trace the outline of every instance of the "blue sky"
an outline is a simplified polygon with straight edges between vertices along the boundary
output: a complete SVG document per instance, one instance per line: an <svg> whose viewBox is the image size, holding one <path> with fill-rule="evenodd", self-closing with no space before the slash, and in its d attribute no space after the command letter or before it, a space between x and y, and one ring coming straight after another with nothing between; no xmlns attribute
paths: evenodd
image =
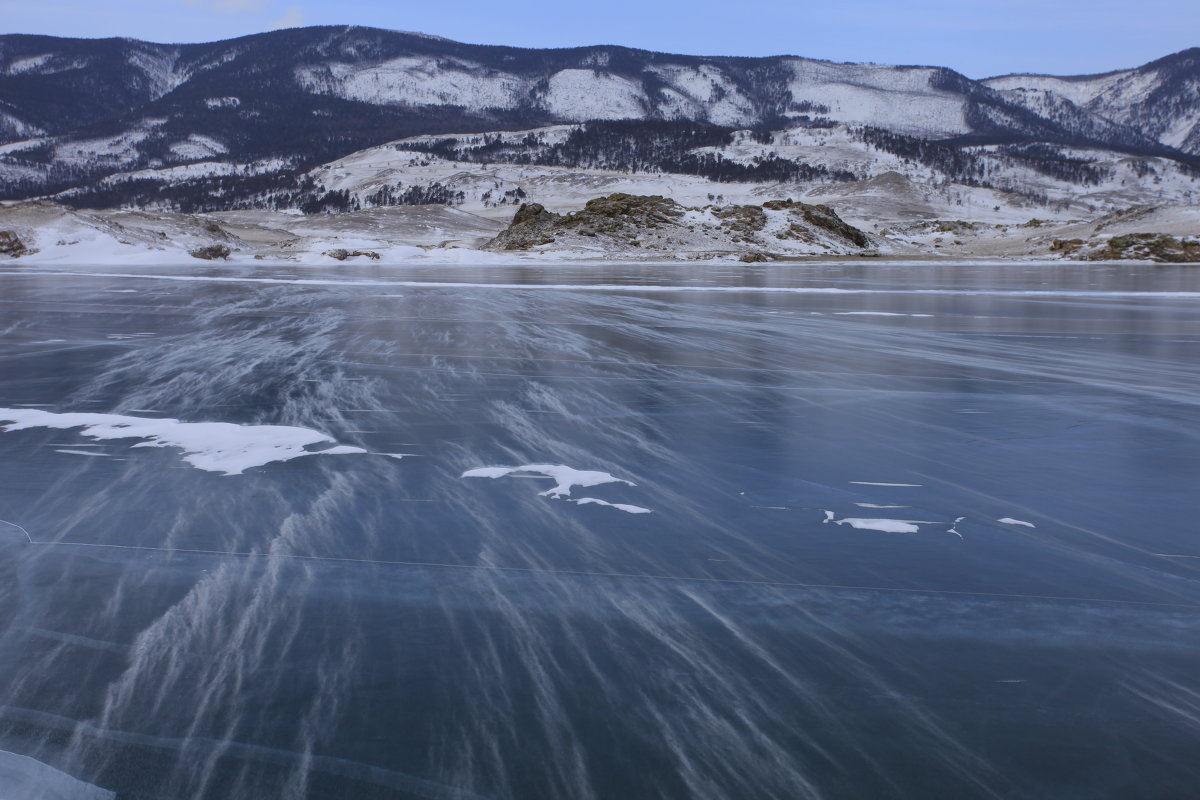
<svg viewBox="0 0 1200 800"><path fill-rule="evenodd" d="M572 4L571 0L343 0L333 3L298 0L3 0L3 32L96 37L121 35L161 42L211 41L290 25L351 24L427 32L462 41L532 47L614 44L679 53L752 56L790 54L835 60L948 66L976 78L1007 72L1092 73L1133 66L1191 46L1200 46L1200 3L1195 0L846 0L608 0Z"/></svg>

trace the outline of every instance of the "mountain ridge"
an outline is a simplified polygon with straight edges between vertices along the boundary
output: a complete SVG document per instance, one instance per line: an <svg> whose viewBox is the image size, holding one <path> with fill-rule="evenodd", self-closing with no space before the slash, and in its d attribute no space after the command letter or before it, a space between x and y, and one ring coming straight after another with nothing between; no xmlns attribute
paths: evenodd
<svg viewBox="0 0 1200 800"><path fill-rule="evenodd" d="M322 26L282 30L208 43L162 44L125 38L69 39L27 34L0 35L0 199L69 194L77 199L113 176L206 163L223 163L227 185L219 197L244 199L263 192L261 174L298 174L356 151L415 136L530 130L565 124L664 122L756 131L787 131L824 126L849 131L885 132L890 146L939 152L941 161L972 164L942 170L948 179L988 181L987 148L1073 148L1179 164L1166 170L1200 167L1200 103L1200 48L1191 48L1133 69L1092 76L1002 76L976 81L945 67L839 62L793 56L709 56L679 55L612 45L536 49L463 43L428 34L351 26ZM106 192L104 202L144 202L144 196ZM820 170L796 169L794 175L821 175Z"/></svg>

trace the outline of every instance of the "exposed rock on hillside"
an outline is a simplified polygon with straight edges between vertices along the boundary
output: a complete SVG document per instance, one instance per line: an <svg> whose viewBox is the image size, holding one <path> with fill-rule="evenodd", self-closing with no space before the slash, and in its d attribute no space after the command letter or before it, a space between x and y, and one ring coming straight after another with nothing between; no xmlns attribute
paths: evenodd
<svg viewBox="0 0 1200 800"><path fill-rule="evenodd" d="M350 250L342 248L339 248L324 252L324 255L339 261L345 261L352 258L364 257L374 260L379 260L381 256L378 252L373 251L355 250Z"/></svg>
<svg viewBox="0 0 1200 800"><path fill-rule="evenodd" d="M1118 260L1147 260L1165 263L1200 263L1200 237L1176 237L1159 233L1133 233L1100 240L1056 239L1051 244L1051 251L1060 253L1073 260L1097 261Z"/></svg>
<svg viewBox="0 0 1200 800"><path fill-rule="evenodd" d="M27 247L16 233L11 231L0 231L0 255L16 258L29 252Z"/></svg>
<svg viewBox="0 0 1200 800"><path fill-rule="evenodd" d="M221 244L215 244L191 250L190 255L195 258L203 260L224 260L228 259L232 252L228 246Z"/></svg>
<svg viewBox="0 0 1200 800"><path fill-rule="evenodd" d="M618 193L588 201L583 209L565 215L552 212L537 204L522 204L509 227L485 245L485 249L502 251L525 250L552 246L556 249L598 251L628 255L711 255L723 253L753 254L756 260L799 255L856 253L873 245L870 236L841 220L831 208L786 200L770 201L762 205L707 206L693 209L661 196L641 196Z"/></svg>

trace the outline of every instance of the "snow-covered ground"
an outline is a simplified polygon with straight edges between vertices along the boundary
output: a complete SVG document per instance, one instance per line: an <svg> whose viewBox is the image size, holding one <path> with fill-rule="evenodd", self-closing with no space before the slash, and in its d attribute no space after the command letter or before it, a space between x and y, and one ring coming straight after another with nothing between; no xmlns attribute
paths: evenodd
<svg viewBox="0 0 1200 800"><path fill-rule="evenodd" d="M767 226L753 236L729 227L709 209L689 210L672 227L647 230L635 246L630 238L563 236L559 241L520 252L492 252L482 248L507 226L514 206L491 207L474 213L444 206L404 206L311 216L279 211L226 211L202 215L128 210L74 211L49 202L0 205L0 231L13 231L30 251L17 260L0 255L0 265L197 264L192 252L211 246L229 247L229 261L302 264L332 264L339 255L381 263L496 264L566 260L736 260L745 253L766 252L774 257L797 258L859 253L859 249L823 239L820 230L811 242L775 237L790 220L784 211L766 210ZM915 217L912 210L935 205L901 176L894 175L846 188L837 196L805 197L805 201L825 203L872 237L869 248L889 257L1013 258L1043 260L1062 256L1051 249L1056 240L1104 241L1107 237L1136 233L1194 236L1200 229L1200 206L1146 206L1093 218L1033 218L1027 210L1007 209L1001 222L971 215L981 205L945 206L936 218ZM591 194L573 185L557 196L559 211L575 211L588 199L621 187L649 189L615 179ZM763 198L745 197L751 204ZM697 197L697 207L708 201Z"/></svg>
<svg viewBox="0 0 1200 800"><path fill-rule="evenodd" d="M46 202L0 205L0 231L13 231L31 252L14 259L0 255L0 265L196 265L192 252L210 246L228 246L230 262L330 265L341 254L364 261L376 254L380 265L408 263L457 264L547 263L566 260L591 261L735 260L754 251L790 258L856 254L859 249L787 240L776 242L772 236L785 213L767 210L767 226L754 238L721 227L711 210L688 211L676 227L652 230L634 247L626 240L572 237L527 251L497 252L480 249L506 227L514 207L487 209L487 216L444 206L410 206L311 216L285 212L243 211L193 215L125 210L75 211ZM884 178L841 197L804 198L825 202L872 237L871 248L888 257L1008 258L1044 260L1063 257L1051 249L1055 240L1102 241L1111 236L1151 232L1186 237L1200 231L1200 208L1193 206L1151 206L1085 219L1032 218L1011 210L1007 222L981 221L966 213L929 219L912 218L909 211L923 201L919 192L899 178ZM885 210L891 201L894 214L864 221L867 211ZM575 211L580 204L558 203L562 211Z"/></svg>
<svg viewBox="0 0 1200 800"><path fill-rule="evenodd" d="M986 146L975 151L994 162L988 181L1013 187L1012 192L948 182L927 166L866 144L848 126L779 130L766 139L743 131L718 152L725 159L747 163L770 156L870 177L851 182L803 183L723 183L689 175L450 160L419 150L446 136L414 137L362 150L307 172L320 192L345 191L363 210L344 214L303 216L297 212L252 210L192 215L150 210L73 211L51 203L11 203L0 209L0 231L12 230L33 253L21 256L24 263L191 263L193 251L210 246L228 246L231 258L295 262L327 262L339 249L387 262L428 261L443 263L560 259L726 258L755 250L786 257L840 253L840 248L789 246L710 232L699 217L688 224L705 234L701 240L680 228L649 249L596 240L551 243L523 253L486 253L479 249L506 227L521 203L537 203L558 214L576 211L595 198L617 193L663 196L691 210L783 200L830 206L842 219L875 237L871 247L886 255L952 255L958 257L1048 257L1054 239L1093 239L1125 233L1195 234L1200 230L1199 183L1173 162L1078 149L1064 150L1064 157L1092 161L1104 179L1084 188L1042 174ZM166 184L209 176L252 175L289 171L293 165L279 160L241 163L220 159L221 143L196 136L186 142L199 160L183 165L118 173L104 183L153 180ZM385 190L393 194L440 192L451 199L451 206L374 206ZM514 145L533 135L545 146L565 141L577 126L564 125L497 135ZM82 157L102 154L120 160L128 143L97 139ZM457 148L472 148L496 141L496 134L455 135Z"/></svg>

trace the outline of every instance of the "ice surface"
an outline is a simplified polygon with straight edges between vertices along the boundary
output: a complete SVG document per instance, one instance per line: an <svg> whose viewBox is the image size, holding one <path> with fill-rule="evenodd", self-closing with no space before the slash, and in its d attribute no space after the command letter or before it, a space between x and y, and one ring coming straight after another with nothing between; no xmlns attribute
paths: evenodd
<svg viewBox="0 0 1200 800"><path fill-rule="evenodd" d="M763 287L645 284L551 284L454 281L350 280L327 278L272 278L186 274L151 274L38 270L38 276L73 277L99 277L182 282L379 288L384 287L414 289L471 289L624 293L670 293L685 292L751 294L883 295L1085 299L1101 300L1153 298L1162 300L1177 299L1200 299L1200 291L1009 290L967 289L865 289L834 287ZM463 261L477 264L494 255L496 264L504 264L505 255L462 249L454 252L460 253ZM0 272L0 278L23 276L21 271ZM910 266L937 265L926 262L911 261ZM154 263L152 259L162 257L149 253L147 263ZM558 254L550 253L544 260L553 260ZM890 262L877 262L874 266L887 266ZM1024 262L1030 266L1037 266L1040 262ZM32 257L23 257L33 263Z"/></svg>
<svg viewBox="0 0 1200 800"><path fill-rule="evenodd" d="M46 410L316 426L342 443L439 455L407 464L355 456L267 466L236 479L192 471L180 450L132 451L126 442L80 437L81 428L0 433L7 468L0 512L34 534L0 524L10 579L6 707L62 712L57 719L8 715L21 730L10 746L126 796L155 783L167 797L243 800L361 785L358 796L593 798L637 794L641 771L671 795L699 797L1007 797L1052 778L1067 789L1139 781L1183 798L1200 780L1193 730L1178 713L1198 690L1197 590L1184 558L1123 557L1114 541L1160 552L1195 553L1187 524L1200 380L1195 341L1194 303L994 303L970 298L971 287L1198 289L1186 267L1067 265L1044 271L1008 264L886 269L863 265L659 270L628 266L396 271L366 262L314 270L197 263L166 274L331 279L330 287L63 277L15 263L0 284L11 324L7 403L73 397ZM683 282L961 287L954 299L855 305L839 296L591 293L482 289L401 289L408 301L371 300L356 278L448 281ZM70 374L55 372L63 356L21 343L58 334L87 347L137 327L160 330L160 344L90 359L75 351ZM604 483L557 500L536 496L560 480L518 465L571 463L639 484ZM1100 536L1005 535L992 513L1009 504ZM1155 747L1122 747L1093 720L1121 681L1134 682L1115 710ZM938 313L922 323L838 323L828 313L861 307ZM77 441L142 463L56 459ZM100 292L114 285L170 292L129 306ZM1133 385L1180 393L1180 404L1129 398ZM948 415L971 408L993 411L986 431ZM439 786L406 784L386 770L408 767ZM586 498L653 508L634 519ZM921 478L928 492L869 485ZM995 690L998 679L1029 679L1009 697ZM473 463L490 482L455 480ZM245 416L284 403L293 416ZM636 694L637 714L607 713ZM365 726L385 733L377 748L359 734ZM228 363L231 348L266 366ZM1006 338L1025 334L1082 336L1077 340ZM1030 736L1046 757L1027 764ZM405 708L405 729L390 724L393 709ZM751 503L792 509L762 515ZM822 750L846 768L825 770Z"/></svg>
<svg viewBox="0 0 1200 800"><path fill-rule="evenodd" d="M35 428L65 429L82 428L81 435L100 440L143 439L132 447L176 447L184 452L183 460L199 469L237 476L250 468L310 455L366 454L370 451L358 447L336 444L333 438L318 431L294 426L246 425L218 422L188 422L167 418L154 419L112 414L80 413L56 413L33 409L0 408L0 422L7 422L3 430L14 431ZM307 448L332 443L336 446L318 450Z"/></svg>
<svg viewBox="0 0 1200 800"><path fill-rule="evenodd" d="M115 793L79 780L68 774L27 756L0 750L0 797L4 800L110 800L115 797Z"/></svg>
<svg viewBox="0 0 1200 800"><path fill-rule="evenodd" d="M1033 528L1037 527L1032 523L1008 517L997 519L997 521L1003 524L1022 526Z"/></svg>

